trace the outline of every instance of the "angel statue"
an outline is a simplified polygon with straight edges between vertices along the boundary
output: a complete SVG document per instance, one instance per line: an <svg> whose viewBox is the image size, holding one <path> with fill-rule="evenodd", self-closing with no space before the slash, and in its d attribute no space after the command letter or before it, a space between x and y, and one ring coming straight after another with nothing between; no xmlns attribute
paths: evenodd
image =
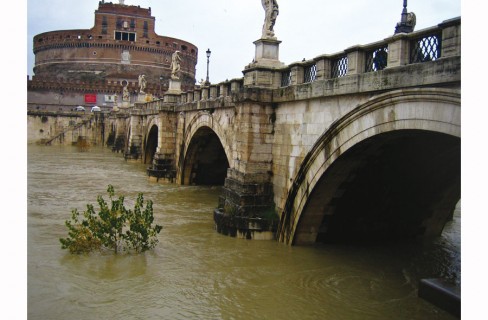
<svg viewBox="0 0 488 320"><path fill-rule="evenodd" d="M123 87L123 91L122 100L125 101L130 101L130 94L128 88L128 84L127 84Z"/></svg>
<svg viewBox="0 0 488 320"><path fill-rule="evenodd" d="M276 19L279 13L279 8L278 4L276 0L261 0L263 8L264 8L265 12L265 20L263 25L262 36L263 39L272 38L274 38L275 34L273 29L276 21Z"/></svg>
<svg viewBox="0 0 488 320"><path fill-rule="evenodd" d="M143 74L141 75L139 75L138 80L140 91L138 92L142 93L146 93L144 91L146 87L147 82L145 78L145 75Z"/></svg>
<svg viewBox="0 0 488 320"><path fill-rule="evenodd" d="M176 80L179 79L179 73L181 69L181 62L180 51L175 51L172 56L172 60L171 65L172 71L171 78Z"/></svg>

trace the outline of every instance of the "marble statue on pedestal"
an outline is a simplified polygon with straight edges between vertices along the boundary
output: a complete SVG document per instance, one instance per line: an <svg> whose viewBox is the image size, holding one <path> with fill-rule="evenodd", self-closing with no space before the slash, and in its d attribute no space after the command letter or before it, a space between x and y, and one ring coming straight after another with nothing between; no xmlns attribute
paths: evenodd
<svg viewBox="0 0 488 320"><path fill-rule="evenodd" d="M146 78L145 80L145 75L143 74L141 75L139 75L138 80L140 91L138 92L143 93L145 93L145 91L144 91L146 87L147 83Z"/></svg>
<svg viewBox="0 0 488 320"><path fill-rule="evenodd" d="M126 85L123 87L123 91L122 100L125 101L130 101L130 96L128 88L128 85Z"/></svg>
<svg viewBox="0 0 488 320"><path fill-rule="evenodd" d="M275 23L277 17L279 13L279 8L278 4L276 0L261 0L263 7L265 11L265 20L263 26L262 35L262 39L275 39L274 28Z"/></svg>
<svg viewBox="0 0 488 320"><path fill-rule="evenodd" d="M179 79L179 73L181 69L181 62L180 51L175 51L172 56L172 60L171 64L172 72L171 78L177 80Z"/></svg>

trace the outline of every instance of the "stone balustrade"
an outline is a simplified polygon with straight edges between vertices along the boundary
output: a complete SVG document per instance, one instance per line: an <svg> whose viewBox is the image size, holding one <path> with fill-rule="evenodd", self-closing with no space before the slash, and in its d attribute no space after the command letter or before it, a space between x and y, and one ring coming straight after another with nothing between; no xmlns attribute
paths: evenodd
<svg viewBox="0 0 488 320"><path fill-rule="evenodd" d="M461 17L443 21L436 26L409 33L400 33L376 42L364 45L355 45L335 54L324 54L311 59L293 63L279 67L258 67L264 76L271 77L266 82L274 84L266 90L256 90L260 84L246 85L244 77L205 86L196 86L194 90L183 92L179 94L164 94L162 98L148 102L137 102L128 110L130 114L137 115L157 114L161 111L182 111L235 106L235 101L249 99L258 101L279 102L307 99L327 95L349 94L353 91L374 91L393 88L395 84L391 82L392 75L398 67L412 66L412 72L420 71L421 63L436 61L445 62L446 66L460 64L461 46ZM100 83L96 82L90 85L94 91L102 89L115 92L120 85L119 83ZM75 81L64 85L66 91L71 85L74 89L87 84ZM137 90L136 83L130 83L131 91ZM43 82L41 86L59 85L54 82L50 84ZM245 68L244 73L254 70L251 66ZM34 78L30 86L35 86L36 82ZM376 76L379 72L383 72L381 77ZM400 86L405 86L404 80Z"/></svg>
<svg viewBox="0 0 488 320"><path fill-rule="evenodd" d="M280 89L279 93L272 94L274 101L282 101L288 96L282 92L289 87L331 80L339 81L344 78L383 71L393 70L398 67L445 59L447 63L459 63L461 47L461 17L452 19L447 20L436 26L409 33L400 33L374 43L352 46L339 53L321 55L312 59L294 63L281 67L266 68L261 66L257 67L267 73L270 78L267 83L273 83L272 90ZM234 94L247 94L246 98L253 94L248 90L253 87L259 87L259 84L244 86L244 77L206 86L198 87L191 91L184 92L176 99L171 102L178 104L178 110L211 108L230 105ZM365 86L364 90L381 90L383 84L370 76L364 76L371 81L371 85ZM313 92L314 87L312 84L312 92L302 98L308 98L325 94L322 87L318 92ZM339 84L339 87L347 87L350 80L343 80L344 85ZM338 91L330 91L329 94L342 94L348 92ZM245 73L254 70L250 67L243 72Z"/></svg>

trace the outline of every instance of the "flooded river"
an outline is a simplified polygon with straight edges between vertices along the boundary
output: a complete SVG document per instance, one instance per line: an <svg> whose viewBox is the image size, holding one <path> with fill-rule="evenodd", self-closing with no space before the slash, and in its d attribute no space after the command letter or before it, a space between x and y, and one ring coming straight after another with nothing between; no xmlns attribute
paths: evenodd
<svg viewBox="0 0 488 320"><path fill-rule="evenodd" d="M432 243L376 245L323 245L311 247L292 247L273 241L250 241L223 236L214 231L213 214L221 191L219 187L163 185L148 181L145 171L146 165L125 162L122 156L107 149L93 148L86 152L79 152L75 147L56 147L28 146L28 315L30 320L83 319L358 319L456 319L449 314L417 297L418 279L429 277L445 277L460 284L460 208L444 231L443 236ZM85 210L87 202L96 205L97 194L107 199L107 184L112 184L117 195L125 195L125 206L131 209L139 191L154 202L155 222L164 227L158 236L160 241L154 250L140 255L116 255L104 253L76 256L61 248L59 238L68 236L64 221L70 218L72 209Z"/></svg>

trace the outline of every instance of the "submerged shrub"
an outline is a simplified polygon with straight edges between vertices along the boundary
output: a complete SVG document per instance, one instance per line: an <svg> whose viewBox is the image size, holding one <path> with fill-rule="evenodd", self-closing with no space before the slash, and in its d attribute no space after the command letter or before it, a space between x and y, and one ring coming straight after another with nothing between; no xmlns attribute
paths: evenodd
<svg viewBox="0 0 488 320"><path fill-rule="evenodd" d="M97 196L97 201L100 208L98 214L95 210L93 205L87 203L87 209L81 217L77 209L72 210L71 220L66 220L65 224L68 229L68 237L59 239L63 249L68 249L70 253L77 254L87 253L97 250L112 250L116 253L123 251L134 251L139 253L154 248L158 242L157 235L162 229L162 226L156 225L153 226L154 219L153 212L153 202L149 199L144 207L144 198L142 193L139 193L133 210L129 210L124 207L124 196L115 197L113 185L109 185L107 191L111 202L109 206L102 196Z"/></svg>

